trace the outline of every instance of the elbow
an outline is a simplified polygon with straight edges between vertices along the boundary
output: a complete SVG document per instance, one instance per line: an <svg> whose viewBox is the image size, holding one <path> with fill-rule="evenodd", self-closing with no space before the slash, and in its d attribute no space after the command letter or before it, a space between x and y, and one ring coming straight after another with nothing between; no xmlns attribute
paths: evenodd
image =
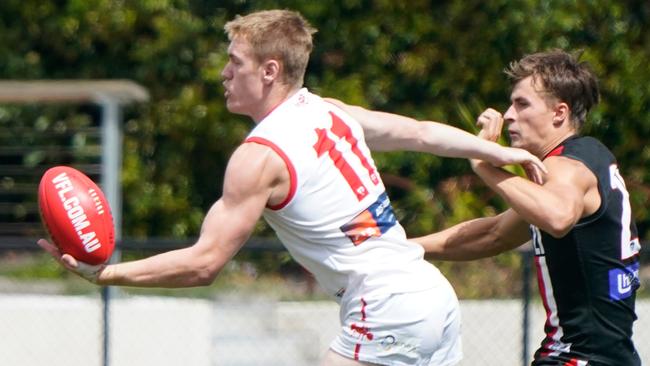
<svg viewBox="0 0 650 366"><path fill-rule="evenodd" d="M204 255L202 258L201 263L196 267L195 276L195 281L197 286L208 286L212 284L215 280L221 270L222 266L218 265L219 261L215 258L212 258L212 256Z"/></svg>
<svg viewBox="0 0 650 366"><path fill-rule="evenodd" d="M214 254L206 251L196 251L194 254L192 259L187 262L188 270L188 278L189 286L195 287L198 286L208 286L212 284L218 275L221 269L219 262ZM195 250L195 247L191 248Z"/></svg>
<svg viewBox="0 0 650 366"><path fill-rule="evenodd" d="M539 226L541 229L550 235L555 238L561 238L567 235L571 230L575 224L575 220L573 218L566 216L556 215L546 219L543 224Z"/></svg>
<svg viewBox="0 0 650 366"><path fill-rule="evenodd" d="M411 136L413 140L411 143L415 151L428 152L439 155L443 155L442 147L440 141L437 140L439 136L438 134L432 126L432 122L419 122L414 124L411 132Z"/></svg>
<svg viewBox="0 0 650 366"><path fill-rule="evenodd" d="M198 286L202 287L209 286L213 283L220 271L209 266L205 266L196 270L194 276L193 275L194 280L192 281L194 286Z"/></svg>
<svg viewBox="0 0 650 366"><path fill-rule="evenodd" d="M570 230L570 227L569 229L559 228L550 228L546 230L545 230L548 234L557 239L561 238L567 235Z"/></svg>
<svg viewBox="0 0 650 366"><path fill-rule="evenodd" d="M194 282L194 286L201 287L206 287L211 285L214 281L216 277L216 275L212 275L208 273L203 273L198 275L197 275L195 280Z"/></svg>

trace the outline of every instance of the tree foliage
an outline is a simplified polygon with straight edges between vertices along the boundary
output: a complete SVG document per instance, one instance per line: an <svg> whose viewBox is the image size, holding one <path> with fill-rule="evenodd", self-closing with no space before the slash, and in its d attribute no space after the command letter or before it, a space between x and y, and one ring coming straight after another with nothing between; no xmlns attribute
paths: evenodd
<svg viewBox="0 0 650 366"><path fill-rule="evenodd" d="M438 2L375 0L288 1L96 0L3 0L0 4L0 79L89 79L128 78L146 86L153 96L149 104L129 109L125 126L123 181L124 199L124 235L133 237L162 236L183 237L197 235L204 212L219 197L227 157L245 136L253 123L225 111L219 74L226 61L227 40L222 30L225 22L236 15L267 8L290 8L302 12L318 30L305 84L315 92L373 108L446 122L471 131L475 116L488 105L504 111L508 104L509 87L502 72L507 63L527 53L556 47L584 51L583 58L592 64L601 81L602 102L592 114L584 132L602 139L616 154L632 196L633 206L643 240L650 236L650 170L650 146L650 67L650 4L644 0L583 2L570 0L455 0ZM495 214L505 206L474 177L466 161L411 153L383 153L375 156L403 225L411 235L424 234L473 217ZM262 222L257 233L269 233Z"/></svg>

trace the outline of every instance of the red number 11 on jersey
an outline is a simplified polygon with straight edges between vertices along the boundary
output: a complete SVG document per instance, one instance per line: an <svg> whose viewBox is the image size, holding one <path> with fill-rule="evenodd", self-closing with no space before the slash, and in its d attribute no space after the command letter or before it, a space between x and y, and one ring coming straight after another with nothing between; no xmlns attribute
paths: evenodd
<svg viewBox="0 0 650 366"><path fill-rule="evenodd" d="M314 147L319 157L327 153L352 190L356 195L357 199L360 201L368 195L368 191L359 177L340 151L336 149L336 142L329 137L326 129L317 128L315 129L318 139ZM379 181L376 171L369 162L367 158L358 147L358 140L353 136L350 128L343 120L330 111L330 115L332 119L331 133L340 139L344 139L351 147L352 152L358 157L363 167L366 169L373 184L377 185Z"/></svg>

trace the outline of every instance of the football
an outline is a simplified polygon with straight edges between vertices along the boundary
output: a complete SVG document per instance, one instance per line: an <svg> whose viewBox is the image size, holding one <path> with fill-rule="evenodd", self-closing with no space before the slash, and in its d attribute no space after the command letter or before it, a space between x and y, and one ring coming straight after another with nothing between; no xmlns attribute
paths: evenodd
<svg viewBox="0 0 650 366"><path fill-rule="evenodd" d="M83 173L71 167L65 166L56 166L47 170L42 177L39 185L38 200L42 220L53 241L63 253L66 253L83 262L94 265L106 262L113 253L115 240L113 220L109 205L103 193L97 185Z"/></svg>

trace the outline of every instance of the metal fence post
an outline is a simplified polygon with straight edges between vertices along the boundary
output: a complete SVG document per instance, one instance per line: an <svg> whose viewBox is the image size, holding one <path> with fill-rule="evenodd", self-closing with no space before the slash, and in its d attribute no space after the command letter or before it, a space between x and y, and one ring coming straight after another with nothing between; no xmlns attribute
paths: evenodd
<svg viewBox="0 0 650 366"><path fill-rule="evenodd" d="M528 347L529 341L529 331L530 327L529 325L530 299L531 295L530 292L531 264L531 250L523 250L520 252L522 263L522 300L523 304L522 339L522 356L523 366L529 366L529 351Z"/></svg>
<svg viewBox="0 0 650 366"><path fill-rule="evenodd" d="M116 245L121 238L121 193L120 176L122 159L121 111L119 102L113 98L101 98L102 118L101 124L102 128L102 173L101 177L103 189L110 206L114 222ZM102 366L110 366L110 302L115 293L116 289L109 286L101 288L102 306L103 340L102 349ZM119 261L120 252L117 245L109 262Z"/></svg>

